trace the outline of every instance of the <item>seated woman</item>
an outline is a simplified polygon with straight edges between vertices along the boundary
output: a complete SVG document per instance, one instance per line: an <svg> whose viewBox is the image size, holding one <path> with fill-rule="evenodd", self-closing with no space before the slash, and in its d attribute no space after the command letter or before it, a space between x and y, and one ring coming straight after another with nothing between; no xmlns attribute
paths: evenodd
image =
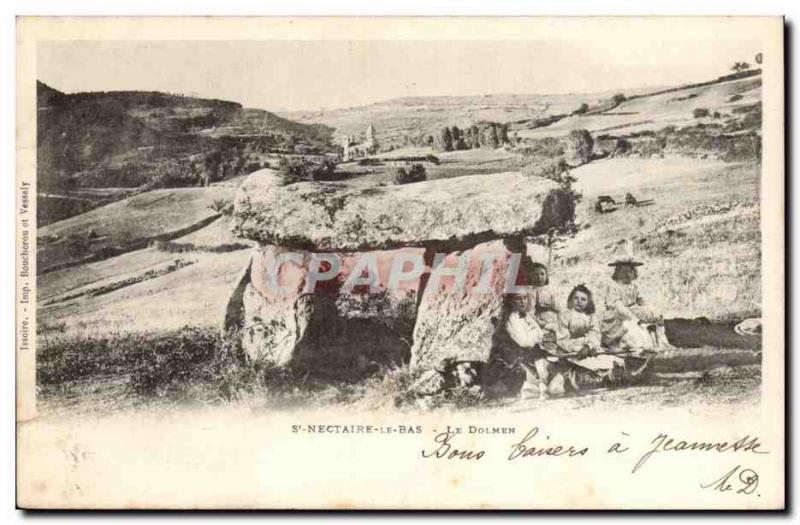
<svg viewBox="0 0 800 525"><path fill-rule="evenodd" d="M601 321L602 344L612 352L627 352L640 353L645 351L670 348L664 329L663 318L659 313L646 305L635 282L638 277L637 267L643 265L629 257L609 263L614 269L612 277L613 283L608 287L604 301L606 310Z"/></svg>
<svg viewBox="0 0 800 525"><path fill-rule="evenodd" d="M525 353L520 363L528 370L532 370L528 363L532 363L536 370L534 376L538 378L534 384L528 381L523 385L522 396L529 397L533 390L543 397L548 396L551 380L555 379L552 389L553 394L563 390L563 377L557 377L553 370L553 358L551 353L557 350L558 315L559 311L555 293L549 285L549 277L547 267L539 262L530 262L526 268L526 282L531 286L531 290L513 298L511 305L511 313L506 325L506 329L511 338Z"/></svg>
<svg viewBox="0 0 800 525"><path fill-rule="evenodd" d="M514 340L530 350L527 358L520 362L527 376L520 393L522 399L536 397L543 398L577 391L587 383L600 383L603 379L612 380L621 376L625 363L620 357L604 354L599 354L601 335L597 322L592 292L583 284L576 286L569 295L566 310L558 313L555 326L545 328L538 323L514 314L509 319L508 330Z"/></svg>
<svg viewBox="0 0 800 525"><path fill-rule="evenodd" d="M532 315L538 324L544 331L544 342L555 343L555 333L557 329L559 309L555 291L549 286L549 275L547 267L543 264L536 262L530 262L526 269L526 280L531 287L530 291L515 298L513 310L517 312Z"/></svg>

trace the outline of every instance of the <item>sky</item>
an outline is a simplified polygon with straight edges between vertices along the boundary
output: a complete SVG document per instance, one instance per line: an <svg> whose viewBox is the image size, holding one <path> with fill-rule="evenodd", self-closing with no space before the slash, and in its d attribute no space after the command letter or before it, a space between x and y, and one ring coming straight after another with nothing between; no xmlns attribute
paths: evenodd
<svg viewBox="0 0 800 525"><path fill-rule="evenodd" d="M722 34L695 40L686 35L635 40L570 38L539 40L365 40L111 41L47 41L37 44L37 77L48 85L65 92L127 90L151 90L236 101L246 106L274 111L335 109L363 105L398 97L448 95L592 93L708 80L727 73L735 61L753 62L759 43Z"/></svg>

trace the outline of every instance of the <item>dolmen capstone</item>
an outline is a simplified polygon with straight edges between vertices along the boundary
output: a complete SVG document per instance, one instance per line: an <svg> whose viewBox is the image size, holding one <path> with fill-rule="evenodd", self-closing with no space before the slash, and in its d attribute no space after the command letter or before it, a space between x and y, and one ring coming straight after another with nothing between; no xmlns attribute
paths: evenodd
<svg viewBox="0 0 800 525"><path fill-rule="evenodd" d="M510 173L456 177L410 184L363 188L332 182L295 181L276 171L265 168L250 175L240 187L235 198L234 233L257 242L250 263L242 273L226 308L224 329L239 332L245 353L253 360L263 360L277 366L298 366L332 378L355 379L386 365L410 363L413 368L432 369L445 360L487 362L498 352L498 335L507 317L506 294L515 265L524 254L525 237L542 235L574 219L574 199L570 191L551 180Z"/></svg>

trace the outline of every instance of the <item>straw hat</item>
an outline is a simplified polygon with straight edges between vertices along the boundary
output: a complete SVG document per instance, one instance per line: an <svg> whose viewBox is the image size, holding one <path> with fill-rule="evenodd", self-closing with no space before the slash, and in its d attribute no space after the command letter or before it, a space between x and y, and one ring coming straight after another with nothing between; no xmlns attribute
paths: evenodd
<svg viewBox="0 0 800 525"><path fill-rule="evenodd" d="M629 257L625 258L621 257L610 263L608 265L613 267L620 266L632 266L634 267L641 266L645 263L636 261Z"/></svg>

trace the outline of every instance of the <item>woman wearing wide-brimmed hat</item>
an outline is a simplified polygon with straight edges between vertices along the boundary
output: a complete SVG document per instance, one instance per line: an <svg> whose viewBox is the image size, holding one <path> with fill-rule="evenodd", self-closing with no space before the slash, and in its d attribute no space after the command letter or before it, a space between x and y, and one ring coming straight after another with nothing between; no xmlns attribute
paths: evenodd
<svg viewBox="0 0 800 525"><path fill-rule="evenodd" d="M670 348L665 334L663 319L660 313L646 304L635 281L638 277L637 268L644 264L631 256L627 255L610 262L609 266L613 267L612 282L607 288L604 301L606 309L601 322L602 344L613 352L631 351L637 352Z"/></svg>

